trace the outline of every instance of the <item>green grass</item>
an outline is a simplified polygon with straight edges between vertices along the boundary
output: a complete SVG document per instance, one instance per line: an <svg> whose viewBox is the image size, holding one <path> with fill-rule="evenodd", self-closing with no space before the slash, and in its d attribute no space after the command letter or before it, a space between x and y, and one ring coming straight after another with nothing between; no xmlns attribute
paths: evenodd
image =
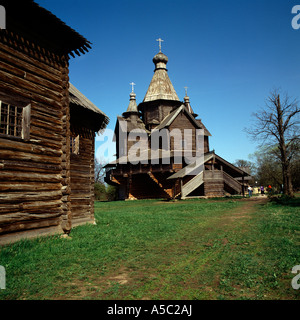
<svg viewBox="0 0 300 320"><path fill-rule="evenodd" d="M88 225L74 228L71 234L71 240L62 239L58 236L23 241L0 248L0 264L6 268L6 290L0 290L0 299L171 299L299 299L300 292L291 288L291 281L294 276L291 272L293 266L300 265L300 221L299 198L289 201L263 204L253 201L242 201L238 199L214 200L190 200L177 202L153 201L95 203L95 213L97 225Z"/></svg>

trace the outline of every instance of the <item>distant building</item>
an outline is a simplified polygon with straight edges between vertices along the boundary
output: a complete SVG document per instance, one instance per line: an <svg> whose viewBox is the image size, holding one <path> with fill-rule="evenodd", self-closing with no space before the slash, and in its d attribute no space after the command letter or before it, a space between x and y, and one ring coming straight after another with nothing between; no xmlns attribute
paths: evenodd
<svg viewBox="0 0 300 320"><path fill-rule="evenodd" d="M106 166L107 170L106 182L118 187L120 199L172 198L183 198L193 196L222 197L226 194L244 194L244 178L250 175L245 171L231 164L210 150L209 141L210 133L200 119L198 119L190 104L190 100L186 93L184 101L180 101L168 75L167 69L168 57L160 51L153 59L155 66L154 75L143 101L137 106L135 93L131 92L129 106L122 116L118 116L115 132L117 151L117 159ZM163 128L171 132L177 132L181 138L175 144L175 139L169 140L170 160L168 164L164 159L164 149L160 144L157 153L157 158L154 164L150 157L153 151L151 147L155 134L162 132ZM128 138L132 130L144 132L147 137L148 144L139 156L139 163L135 164L130 160L129 150L138 142ZM181 161L178 161L178 146L190 152L195 158L198 148L197 142L199 130L202 130L202 159L188 164L182 154ZM184 135L185 130L191 133L188 138ZM222 115L214 115L218 117Z"/></svg>

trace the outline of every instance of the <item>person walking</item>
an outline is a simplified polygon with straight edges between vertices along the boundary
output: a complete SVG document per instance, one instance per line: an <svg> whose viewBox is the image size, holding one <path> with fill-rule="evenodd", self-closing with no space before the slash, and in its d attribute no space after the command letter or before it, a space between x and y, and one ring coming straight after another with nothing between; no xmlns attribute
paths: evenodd
<svg viewBox="0 0 300 320"><path fill-rule="evenodd" d="M249 184L248 189L249 197L253 196L252 195L253 190L251 186Z"/></svg>

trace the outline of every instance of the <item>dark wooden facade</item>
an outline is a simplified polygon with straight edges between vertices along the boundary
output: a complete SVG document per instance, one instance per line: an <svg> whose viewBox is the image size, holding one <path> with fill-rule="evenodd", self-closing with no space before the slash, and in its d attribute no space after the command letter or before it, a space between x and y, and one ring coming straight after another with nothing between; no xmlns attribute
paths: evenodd
<svg viewBox="0 0 300 320"><path fill-rule="evenodd" d="M87 151L74 160L70 146L75 129L70 118L72 110L69 97L69 54L74 56L74 52L86 52L89 46L89 42L49 12L30 0L18 1L8 0L1 3L5 6L7 15L7 30L0 30L0 140L0 243L7 243L21 238L54 233L70 232L72 226L78 222L93 221L93 211L91 202L81 200L81 206L74 200L80 197L91 200L94 156L93 151L95 130L86 126L77 127L83 137L80 141L81 147ZM89 190L75 189L79 182L76 161L86 163L88 167ZM103 114L101 126L106 124L107 118ZM74 187L72 192L72 182Z"/></svg>
<svg viewBox="0 0 300 320"><path fill-rule="evenodd" d="M210 133L194 112L190 104L189 98L186 94L183 103L178 97L168 76L166 65L169 59L160 51L153 59L155 66L154 75L143 102L137 106L134 93L130 94L130 103L127 111L118 119L115 131L117 150L117 160L107 165L107 171L106 182L118 186L120 199L171 198L184 198L194 196L219 197L229 194L243 194L243 188L244 180L248 173L234 166L223 159L210 150L209 141ZM132 163L130 156L130 147L139 141L127 141L132 129L143 130L147 138L147 143L140 153L144 155L139 157L140 163ZM152 159L153 146L152 142L156 134L160 134L166 129L170 134L169 144L170 158L168 163L164 161L164 145L158 145L157 161L153 163ZM188 163L183 152L179 162L176 153L180 148L189 151L192 156L198 155L194 163ZM197 153L198 147L197 140L199 131L202 131L202 154ZM125 140L128 148L121 148ZM201 157L203 162L198 164ZM194 167L198 169L193 171Z"/></svg>

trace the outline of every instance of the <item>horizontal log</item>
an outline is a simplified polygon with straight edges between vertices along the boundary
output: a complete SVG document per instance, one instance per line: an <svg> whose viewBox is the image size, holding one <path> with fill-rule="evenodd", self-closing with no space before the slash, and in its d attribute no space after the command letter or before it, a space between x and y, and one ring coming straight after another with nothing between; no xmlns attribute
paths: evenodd
<svg viewBox="0 0 300 320"><path fill-rule="evenodd" d="M53 116L45 113L44 110L36 109L31 108L31 119L35 119L49 123L54 124L59 127L62 127L63 125L63 121L62 123L61 117L57 116L58 115Z"/></svg>
<svg viewBox="0 0 300 320"><path fill-rule="evenodd" d="M61 175L57 174L44 174L38 173L18 172L10 172L12 171L6 172L2 172L1 170L0 177L0 181L14 181L35 182L42 182L44 183L49 182L58 183L62 183L62 179Z"/></svg>
<svg viewBox="0 0 300 320"><path fill-rule="evenodd" d="M91 213L89 209L81 209L77 210L73 209L72 214L72 221L76 220L77 219L85 218L89 218L91 217Z"/></svg>
<svg viewBox="0 0 300 320"><path fill-rule="evenodd" d="M19 191L47 191L62 190L62 184L60 183L49 183L29 182L22 182L24 183L9 181L11 182L6 182L0 181L0 192Z"/></svg>
<svg viewBox="0 0 300 320"><path fill-rule="evenodd" d="M1 62L0 69L1 70L11 74L17 77L25 78L30 82L41 85L46 88L57 92L61 92L62 91L62 87L56 83L45 79L44 78L34 74L30 70L24 71L24 67L23 65L19 66L17 65L16 60L13 60L9 58L7 59L6 57L6 62L2 60Z"/></svg>
<svg viewBox="0 0 300 320"><path fill-rule="evenodd" d="M70 199L72 206L75 205L73 206L80 205L90 205L91 203L91 197L85 197L87 198L81 197L76 197L71 195Z"/></svg>
<svg viewBox="0 0 300 320"><path fill-rule="evenodd" d="M0 58L14 65L19 66L23 66L25 71L29 71L46 79L55 83L55 82L59 84L61 81L61 71L57 68L50 67L49 65L39 61L28 56L18 51L3 43L1 43Z"/></svg>
<svg viewBox="0 0 300 320"><path fill-rule="evenodd" d="M71 175L71 184L72 192L76 190L85 190L83 191L90 190L91 188L91 183L89 183L89 179L86 180L88 181L84 184L80 183L77 183L73 181L73 177Z"/></svg>
<svg viewBox="0 0 300 320"><path fill-rule="evenodd" d="M35 103L34 100L31 104L32 114L38 116L43 116L48 117L54 120L57 119L63 124L63 118L64 114L63 110L59 110L52 108L52 106L47 104L39 103Z"/></svg>
<svg viewBox="0 0 300 320"><path fill-rule="evenodd" d="M70 168L72 176L75 177L79 174L79 175L83 175L87 177L89 177L91 175L91 171L90 168L81 170L77 169L74 169L74 167L72 167L72 164Z"/></svg>
<svg viewBox="0 0 300 320"><path fill-rule="evenodd" d="M30 137L34 136L40 138L42 142L44 138L46 142L47 141L46 139L52 140L53 142L58 144L63 142L65 137L65 133L63 134L58 134L54 132L49 132L49 130L47 130L43 129L45 128L33 126L31 123L30 133Z"/></svg>
<svg viewBox="0 0 300 320"><path fill-rule="evenodd" d="M55 133L59 135L63 135L65 134L65 130L64 130L62 125L58 125L50 122L49 121L47 122L36 118L36 117L32 117L34 118L31 118L31 124L29 125L45 129L52 133Z"/></svg>
<svg viewBox="0 0 300 320"><path fill-rule="evenodd" d="M31 142L17 141L10 140L2 138L0 138L0 150L9 150L39 154L50 156L55 156L59 157L62 155L62 151L46 147L39 145L37 145Z"/></svg>
<svg viewBox="0 0 300 320"><path fill-rule="evenodd" d="M25 202L21 204L23 205L19 206L24 210L22 211L30 211L34 209L38 209L42 212L43 212L50 209L53 210L53 208L62 207L62 202L61 200L57 200L51 201L47 200L49 201L43 201Z"/></svg>
<svg viewBox="0 0 300 320"><path fill-rule="evenodd" d="M20 161L25 160L25 161L42 162L50 164L61 164L61 158L57 157L46 156L41 154L34 154L9 150L2 150L0 151L1 155L1 158L5 160L15 160L19 159Z"/></svg>
<svg viewBox="0 0 300 320"><path fill-rule="evenodd" d="M41 192L38 191L34 192L10 192L0 193L0 203L12 203L28 201L33 201L52 200L56 200L61 199L62 195L62 193L60 189L59 191L55 191Z"/></svg>
<svg viewBox="0 0 300 320"><path fill-rule="evenodd" d="M29 91L24 88L21 88L15 85L6 82L2 79L0 82L1 96L4 92L7 96L8 102L10 98L10 97L19 96L19 99L23 98L25 100L29 103L32 101L39 103L39 102L50 105L54 108L59 110L63 110L63 105L60 100L55 100L41 95L37 93L33 93Z"/></svg>
<svg viewBox="0 0 300 320"><path fill-rule="evenodd" d="M62 166L60 165L52 165L44 163L31 162L25 161L21 161L1 160L3 161L2 166L0 170L3 169L7 171L21 171L34 172L38 172L48 174L59 174L62 170Z"/></svg>
<svg viewBox="0 0 300 320"><path fill-rule="evenodd" d="M0 214L6 213L17 212L23 209L22 208L20 205L20 204L0 204Z"/></svg>
<svg viewBox="0 0 300 320"><path fill-rule="evenodd" d="M40 85L32 83L26 79L18 77L15 76L2 70L0 73L0 80L6 83L19 88L30 92L54 101L60 101L62 98L62 93L58 93L58 92L47 89Z"/></svg>
<svg viewBox="0 0 300 320"><path fill-rule="evenodd" d="M38 135L32 133L32 129L31 131L30 136L30 141L31 141L35 143L46 147L51 148L58 150L62 150L62 140L58 141L51 140L50 138L46 138L42 136L40 132L38 132Z"/></svg>
<svg viewBox="0 0 300 320"><path fill-rule="evenodd" d="M16 212L18 213L0 215L0 226L2 226L5 224L26 221L33 221L47 219L54 219L61 216L61 212L58 212L50 214L33 214L21 212Z"/></svg>
<svg viewBox="0 0 300 320"><path fill-rule="evenodd" d="M61 219L60 215L59 217L54 217L50 219L49 218L47 219L39 220L36 222L32 222L32 220L28 221L24 221L7 224L0 225L0 234L10 233L13 232L17 232L34 229L39 229L53 226L57 226L60 225ZM39 230L36 230L37 235L39 232Z"/></svg>

